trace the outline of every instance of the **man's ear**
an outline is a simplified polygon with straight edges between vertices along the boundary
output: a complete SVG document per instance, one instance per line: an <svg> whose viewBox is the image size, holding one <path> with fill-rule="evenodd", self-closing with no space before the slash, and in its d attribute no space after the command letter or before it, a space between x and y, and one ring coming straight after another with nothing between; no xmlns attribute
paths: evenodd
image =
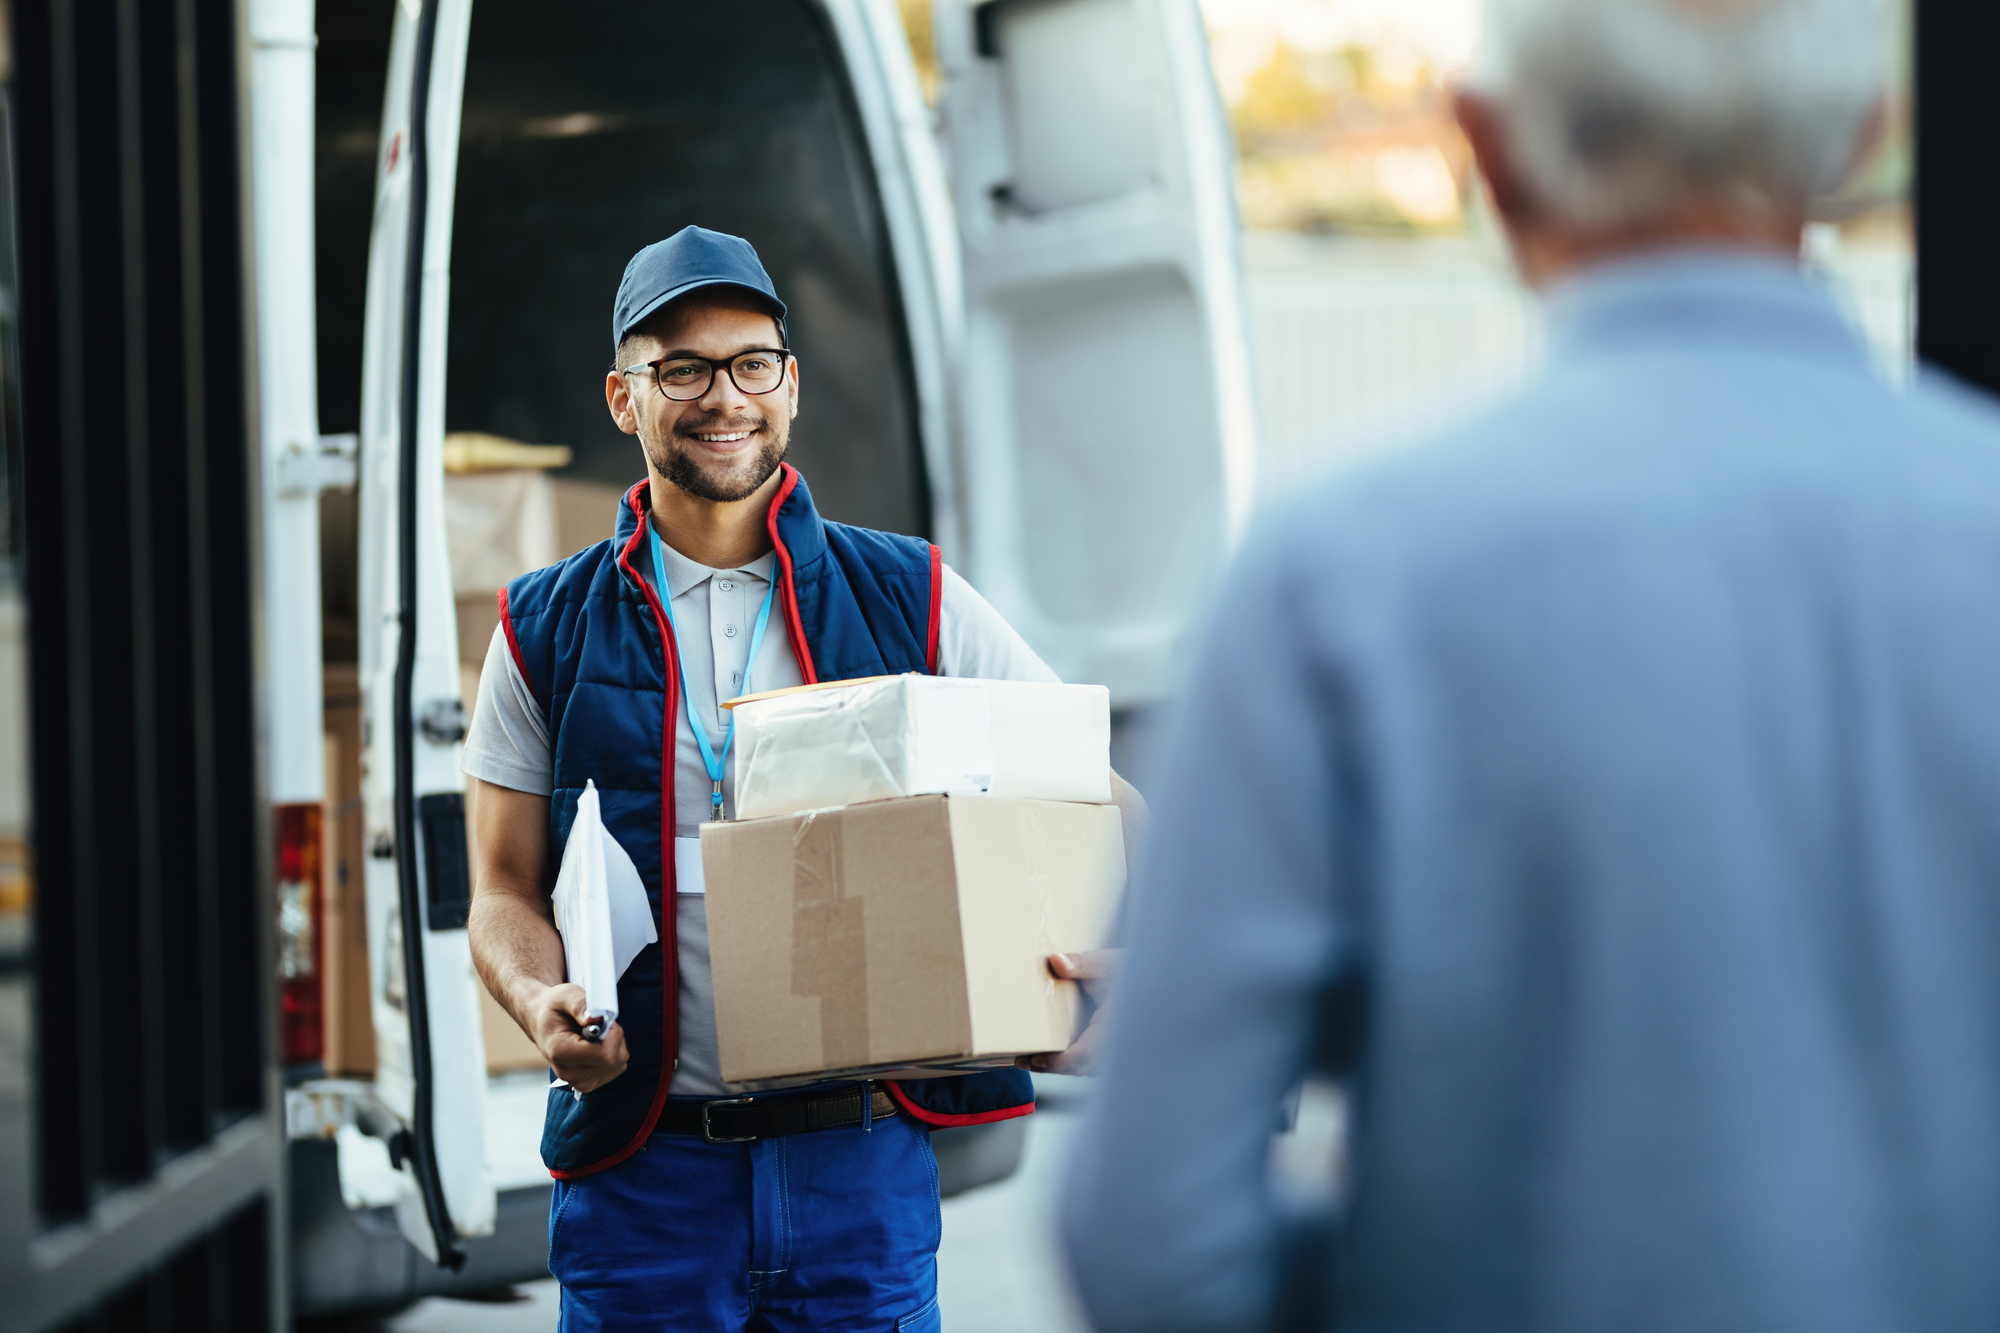
<svg viewBox="0 0 2000 1333"><path fill-rule="evenodd" d="M787 391L790 406L790 418L795 419L798 413L799 377L799 364L796 356L787 357L786 375L788 380Z"/></svg>
<svg viewBox="0 0 2000 1333"><path fill-rule="evenodd" d="M622 432L632 436L638 434L639 427L636 415L633 410L628 377L614 369L607 374L605 393L607 406L614 421Z"/></svg>
<svg viewBox="0 0 2000 1333"><path fill-rule="evenodd" d="M1485 181L1495 209L1504 223L1511 227L1526 222L1534 212L1532 196L1518 172L1506 133L1504 112L1492 102L1474 93L1458 88L1452 95L1454 114L1471 147L1479 173Z"/></svg>

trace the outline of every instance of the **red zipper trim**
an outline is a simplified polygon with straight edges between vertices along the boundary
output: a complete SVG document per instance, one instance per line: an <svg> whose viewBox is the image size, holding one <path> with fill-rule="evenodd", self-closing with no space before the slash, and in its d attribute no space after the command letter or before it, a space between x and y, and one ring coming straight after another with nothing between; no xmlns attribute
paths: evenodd
<svg viewBox="0 0 2000 1333"><path fill-rule="evenodd" d="M777 556L786 617L786 630L806 684L817 684L819 680L803 628L798 602L792 555L780 535L777 520L779 511L797 485L799 475L789 463L781 465L783 481L767 511L766 526Z"/></svg>
<svg viewBox="0 0 2000 1333"><path fill-rule="evenodd" d="M959 1127L997 1122L1033 1114L1037 1107L1032 1100L1019 1106L1004 1108L995 1111L965 1114L950 1114L930 1111L919 1107L904 1093L896 1080L884 1080L883 1085L905 1112L924 1123L940 1127Z"/></svg>
<svg viewBox="0 0 2000 1333"><path fill-rule="evenodd" d="M668 630L664 610L654 589L635 571L629 561L651 518L638 499L649 483L642 480L625 497L640 523L616 561L641 589L653 614L663 647L665 671L663 721L661 797L661 874L662 896L659 933L663 968L663 1064L650 1110L634 1138L622 1149L605 1159L573 1171L549 1171L555 1179L568 1180L594 1174L621 1163L640 1148L655 1128L668 1095L677 1057L677 1005L678 995L677 916L674 896L677 891L674 858L674 771L676 720L677 645Z"/></svg>
<svg viewBox="0 0 2000 1333"><path fill-rule="evenodd" d="M942 588L942 564L941 549L933 543L929 548L931 578L930 583L929 619L927 650L927 674L937 676L941 627Z"/></svg>
<svg viewBox="0 0 2000 1333"><path fill-rule="evenodd" d="M532 682L512 624L507 587L502 586L497 593L500 621L512 658L521 675L524 684L528 686L532 695Z"/></svg>

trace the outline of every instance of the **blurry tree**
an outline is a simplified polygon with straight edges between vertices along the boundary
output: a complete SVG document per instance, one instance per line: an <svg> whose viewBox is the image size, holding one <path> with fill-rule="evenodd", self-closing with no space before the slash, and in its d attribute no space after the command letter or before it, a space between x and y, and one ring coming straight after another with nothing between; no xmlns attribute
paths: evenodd
<svg viewBox="0 0 2000 1333"><path fill-rule="evenodd" d="M1268 59L1248 75L1229 110L1240 153L1239 196L1246 219L1255 227L1399 234L1461 230L1465 222L1464 201L1470 197L1470 156L1453 122L1445 89L1427 60L1355 42L1322 51L1302 51L1281 39L1274 42Z"/></svg>
<svg viewBox="0 0 2000 1333"><path fill-rule="evenodd" d="M1277 141L1303 136L1326 122L1334 113L1336 90L1328 85L1322 63L1313 61L1281 39L1276 42L1269 61L1249 76L1242 96L1231 112L1239 147L1249 154Z"/></svg>
<svg viewBox="0 0 2000 1333"><path fill-rule="evenodd" d="M1385 91L1385 81L1380 75L1375 49L1356 43L1349 43L1338 47L1331 56L1345 72L1349 84L1355 92L1366 98L1380 98Z"/></svg>

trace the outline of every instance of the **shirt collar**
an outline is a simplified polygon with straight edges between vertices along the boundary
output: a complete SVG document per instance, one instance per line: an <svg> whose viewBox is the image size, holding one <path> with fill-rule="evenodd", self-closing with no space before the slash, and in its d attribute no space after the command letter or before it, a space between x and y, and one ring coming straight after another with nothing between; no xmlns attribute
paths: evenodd
<svg viewBox="0 0 2000 1333"><path fill-rule="evenodd" d="M1740 251L1690 249L1653 254L1592 267L1553 287L1547 298L1551 360L1570 361L1637 346L1702 348L1719 342L1752 343L1865 370L1867 350L1842 315L1827 285L1790 260Z"/></svg>
<svg viewBox="0 0 2000 1333"><path fill-rule="evenodd" d="M715 569L697 562L681 554L664 540L660 545L670 597L676 597L693 589L706 580L717 575L731 575L763 583L770 580L775 557L775 552L769 552L738 567L727 569ZM649 568L651 561L649 552L644 558Z"/></svg>

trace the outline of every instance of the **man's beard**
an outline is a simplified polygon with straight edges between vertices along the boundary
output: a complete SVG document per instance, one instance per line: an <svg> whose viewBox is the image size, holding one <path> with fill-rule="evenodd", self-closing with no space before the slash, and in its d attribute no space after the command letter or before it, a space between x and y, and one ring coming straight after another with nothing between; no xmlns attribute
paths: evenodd
<svg viewBox="0 0 2000 1333"><path fill-rule="evenodd" d="M662 448L646 440L645 451L654 468L677 488L697 498L720 503L740 501L755 493L777 470L787 454L787 433L761 414L752 421L723 421L714 419L679 423ZM761 438L753 453L739 454L730 463L704 465L700 444L691 438L697 432L719 433L742 430L754 430Z"/></svg>

